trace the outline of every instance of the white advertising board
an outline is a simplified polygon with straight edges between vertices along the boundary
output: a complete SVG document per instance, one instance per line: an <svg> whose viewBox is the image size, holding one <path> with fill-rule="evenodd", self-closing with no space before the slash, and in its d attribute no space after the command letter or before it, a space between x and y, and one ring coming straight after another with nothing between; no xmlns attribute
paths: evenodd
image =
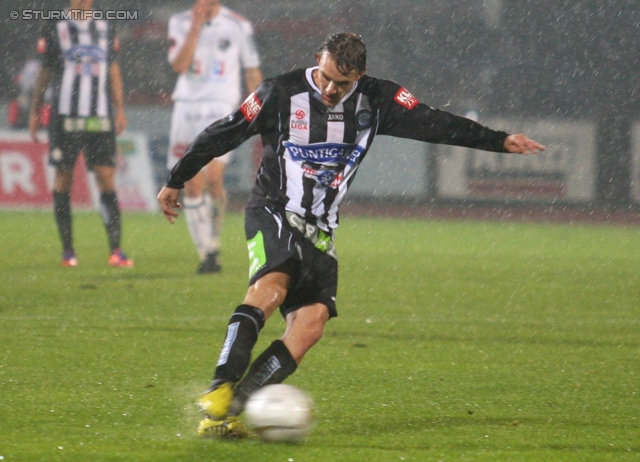
<svg viewBox="0 0 640 462"><path fill-rule="evenodd" d="M48 208L52 206L51 192L53 187L54 170L48 163L48 145L44 131L40 136L42 143L34 143L25 131L0 131L0 208ZM154 211L158 210L152 167L149 153L147 136L143 133L126 132L117 138L118 152L116 168L116 184L120 206L124 210L135 210ZM87 175L82 156L76 166L72 191L73 206L98 208L99 194L93 175Z"/></svg>
<svg viewBox="0 0 640 462"><path fill-rule="evenodd" d="M445 146L438 147L438 180L437 193L439 198L451 199L498 200L533 201L554 203L558 202L573 203L595 200L596 187L595 126L586 122L538 120L529 121L511 120L489 120L480 122L492 128L499 129L512 133L523 133L546 146L546 150L536 155L518 155L489 152L457 147Z"/></svg>

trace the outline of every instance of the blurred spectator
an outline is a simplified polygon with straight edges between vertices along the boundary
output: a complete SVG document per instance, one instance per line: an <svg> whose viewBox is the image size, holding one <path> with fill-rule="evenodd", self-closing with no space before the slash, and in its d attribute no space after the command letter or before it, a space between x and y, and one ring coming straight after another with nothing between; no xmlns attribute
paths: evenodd
<svg viewBox="0 0 640 462"><path fill-rule="evenodd" d="M15 129L27 129L29 124L29 113L31 106L33 93L36 83L37 77L41 67L40 60L33 58L29 58L23 66L19 74L15 75L14 82L19 87L19 94L17 98L11 100L9 104L8 119L9 127ZM41 108L40 118L42 126L48 126L51 94L51 90L49 87L44 94L44 103Z"/></svg>

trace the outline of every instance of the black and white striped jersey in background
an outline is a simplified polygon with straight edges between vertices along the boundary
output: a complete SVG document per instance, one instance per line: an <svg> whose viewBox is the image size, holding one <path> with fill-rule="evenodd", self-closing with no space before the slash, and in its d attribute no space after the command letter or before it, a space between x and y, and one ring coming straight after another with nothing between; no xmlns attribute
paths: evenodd
<svg viewBox="0 0 640 462"><path fill-rule="evenodd" d="M77 21L70 20L49 20L44 23L42 35L38 42L38 52L43 55L43 65L52 72L52 83L54 91L53 114L74 117L100 117L105 118L110 116L110 88L109 67L114 59L118 46L113 23L106 20L92 20Z"/></svg>
<svg viewBox="0 0 640 462"><path fill-rule="evenodd" d="M168 187L179 188L213 158L233 149L255 134L261 134L264 151L261 165L248 207L276 204L284 205L287 211L296 213L325 231L330 232L338 226L338 207L376 135L387 135L429 142L451 144L505 153L503 144L507 134L489 129L468 119L434 109L420 102L406 89L392 81L363 76L337 106L328 109L321 101L320 92L313 80L312 74L316 68L298 70L264 81L257 91L248 97L237 112L211 125L198 136L179 163L173 168L166 183Z"/></svg>

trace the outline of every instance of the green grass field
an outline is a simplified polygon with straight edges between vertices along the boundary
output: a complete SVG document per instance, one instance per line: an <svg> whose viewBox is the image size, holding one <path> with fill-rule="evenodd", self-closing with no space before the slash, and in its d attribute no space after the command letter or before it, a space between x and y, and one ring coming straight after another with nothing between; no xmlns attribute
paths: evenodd
<svg viewBox="0 0 640 462"><path fill-rule="evenodd" d="M376 219L344 216L336 239L340 258L339 317L329 323L324 337L288 382L307 391L316 402L315 429L303 445L290 445L243 441L200 440L195 434L198 417L193 401L208 385L229 316L244 295L248 269L241 215L230 214L224 231L221 275L196 276L196 257L182 218L171 227L161 215L124 214L124 249L136 262L135 269L108 268L106 241L98 213L75 213L74 221L79 268L59 268L59 244L51 212L0 212L0 217L3 240L0 269L0 460L11 461L321 461L555 461L640 460L640 227L623 227ZM285 323L275 315L263 330L258 350L280 335Z"/></svg>

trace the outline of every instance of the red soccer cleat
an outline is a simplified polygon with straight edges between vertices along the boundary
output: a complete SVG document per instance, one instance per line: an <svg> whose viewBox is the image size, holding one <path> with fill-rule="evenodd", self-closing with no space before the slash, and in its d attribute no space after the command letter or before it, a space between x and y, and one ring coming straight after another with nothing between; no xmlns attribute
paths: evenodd
<svg viewBox="0 0 640 462"><path fill-rule="evenodd" d="M119 249L115 249L110 256L108 262L110 266L115 267L134 267L134 262L130 259Z"/></svg>
<svg viewBox="0 0 640 462"><path fill-rule="evenodd" d="M79 264L78 263L77 259L73 250L65 250L62 255L62 257L61 266L66 267L75 267Z"/></svg>

